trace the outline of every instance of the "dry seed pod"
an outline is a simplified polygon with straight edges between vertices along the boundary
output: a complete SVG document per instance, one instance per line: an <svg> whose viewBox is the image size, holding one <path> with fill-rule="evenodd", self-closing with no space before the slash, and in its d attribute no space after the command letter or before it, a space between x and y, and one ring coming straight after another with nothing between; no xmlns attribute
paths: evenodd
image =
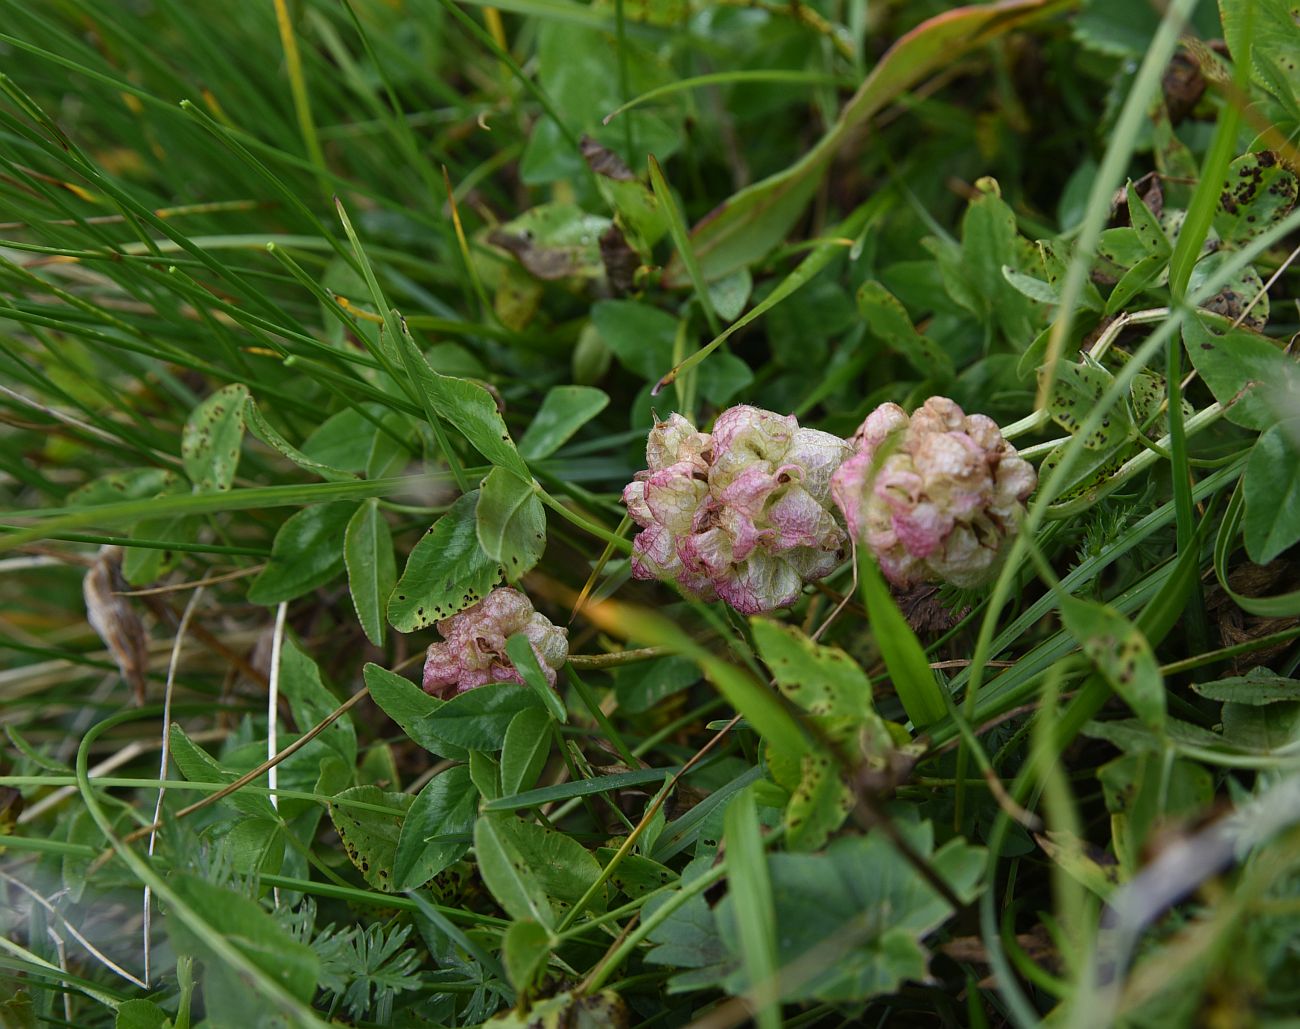
<svg viewBox="0 0 1300 1029"><path fill-rule="evenodd" d="M722 599L744 614L759 613L793 604L806 583L822 578L842 562L848 540L835 515L829 492L831 473L851 453L844 441L827 433L800 427L795 418L741 404L720 414L711 434L698 432L684 417L675 414L654 426L647 442L647 468L622 493L630 515L642 529L633 543L632 570L637 578L675 581L685 592L707 600Z"/></svg>
<svg viewBox="0 0 1300 1029"><path fill-rule="evenodd" d="M968 415L950 398L932 397L910 417L896 404L886 403L871 413L851 440L858 451L833 474L831 490L853 536L870 549L887 577L899 588L938 580L968 589L985 583L995 574L1008 542L1017 532L1017 521L1037 483L1037 472L1003 437L996 423L984 415Z"/></svg>
<svg viewBox="0 0 1300 1029"><path fill-rule="evenodd" d="M527 597L514 589L503 587L494 590L478 603L436 624L445 642L431 644L427 651L422 683L426 692L443 699L489 683L524 683L506 652L507 640L516 633L523 633L528 639L542 671L552 687L568 655L567 630L556 626L535 610Z"/></svg>

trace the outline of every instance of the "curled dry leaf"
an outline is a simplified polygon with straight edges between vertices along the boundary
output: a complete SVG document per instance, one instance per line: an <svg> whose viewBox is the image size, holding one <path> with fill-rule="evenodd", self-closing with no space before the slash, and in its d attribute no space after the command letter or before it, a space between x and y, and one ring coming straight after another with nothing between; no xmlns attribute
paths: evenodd
<svg viewBox="0 0 1300 1029"><path fill-rule="evenodd" d="M621 296L630 292L635 284L635 274L640 265L640 257L629 244L622 231L616 224L611 224L599 238L600 253L610 287L615 295Z"/></svg>
<svg viewBox="0 0 1300 1029"><path fill-rule="evenodd" d="M130 684L137 704L143 704L145 693L145 675L148 663L148 642L143 622L126 597L117 594L126 587L121 574L122 548L105 546L101 549L97 558L83 579L83 594L86 605L88 622L111 652L124 680Z"/></svg>
<svg viewBox="0 0 1300 1029"><path fill-rule="evenodd" d="M581 152L584 159L594 173L613 180L629 182L636 181L636 176L622 158L615 152L603 146L589 136L585 135L581 138Z"/></svg>

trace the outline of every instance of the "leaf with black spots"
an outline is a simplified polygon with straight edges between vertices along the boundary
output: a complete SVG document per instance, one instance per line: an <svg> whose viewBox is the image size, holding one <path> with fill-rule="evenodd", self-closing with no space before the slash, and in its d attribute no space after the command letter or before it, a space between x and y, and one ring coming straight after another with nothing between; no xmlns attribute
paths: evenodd
<svg viewBox="0 0 1300 1029"><path fill-rule="evenodd" d="M1285 701L1300 701L1300 680L1279 675L1263 667L1254 667L1242 676L1235 676L1204 683L1191 683L1192 689L1201 696L1212 700L1257 706L1262 706Z"/></svg>
<svg viewBox="0 0 1300 1029"><path fill-rule="evenodd" d="M636 899L676 882L679 878L678 873L657 861L634 853L626 853L610 876L610 882L629 897ZM602 866L607 866L617 852L612 846L597 849L596 856Z"/></svg>
<svg viewBox="0 0 1300 1029"><path fill-rule="evenodd" d="M300 467L328 481L345 481L358 478L355 472L333 467L309 456L285 439L269 422L258 407L252 397L248 397L245 403L244 416L249 432L262 442L271 447Z"/></svg>
<svg viewBox="0 0 1300 1029"><path fill-rule="evenodd" d="M1167 258L1171 252L1171 246L1157 215L1138 194L1134 184L1130 181L1126 186L1125 194L1130 223L1138 239L1149 255Z"/></svg>
<svg viewBox="0 0 1300 1029"><path fill-rule="evenodd" d="M578 901L598 879L601 869L594 856L574 839L562 833L504 814L484 814L479 818L475 831L475 847L484 880L498 901L515 918L530 918L548 926L553 925L554 913L564 911ZM592 907L601 907L604 899L598 893Z"/></svg>
<svg viewBox="0 0 1300 1029"><path fill-rule="evenodd" d="M1262 330L1268 321L1270 309L1269 299L1258 270L1248 264L1232 273L1212 296L1200 302L1200 308L1251 328ZM1205 282L1218 278L1221 272L1235 257L1232 251L1224 249L1201 258L1193 268L1188 287L1190 293L1197 294Z"/></svg>
<svg viewBox="0 0 1300 1029"><path fill-rule="evenodd" d="M387 610L388 622L400 632L412 632L429 626L481 601L501 578L500 564L485 553L478 540L475 514L480 494L476 490L461 496L417 543L410 555L402 575L389 596Z"/></svg>
<svg viewBox="0 0 1300 1029"><path fill-rule="evenodd" d="M476 531L479 544L488 558L500 565L509 581L516 582L536 565L545 550L546 540L546 521L544 508L532 481L523 479L503 468L497 467L492 469L483 481L475 511Z"/></svg>
<svg viewBox="0 0 1300 1029"><path fill-rule="evenodd" d="M1193 365L1218 402L1225 407L1225 418L1234 424L1264 432L1278 422L1288 411L1300 410L1300 361L1283 350L1277 342L1245 328L1230 329L1223 319L1203 316L1185 319L1183 327L1184 344Z"/></svg>
<svg viewBox="0 0 1300 1029"><path fill-rule="evenodd" d="M1125 444L1107 450L1082 452L1072 463L1070 482L1055 495L1055 502L1060 503L1077 499L1104 488L1108 482L1114 478L1133 450L1129 445ZM1039 482L1047 481L1061 461L1066 444L1062 444L1050 451L1039 467Z"/></svg>
<svg viewBox="0 0 1300 1029"><path fill-rule="evenodd" d="M169 469L143 467L119 470L99 477L71 492L65 500L65 505L71 507L90 506L163 496L185 491L186 486L180 475Z"/></svg>
<svg viewBox="0 0 1300 1029"><path fill-rule="evenodd" d="M1132 268L1149 255L1136 230L1130 226L1123 226L1104 230L1101 234L1097 246L1097 271L1106 281L1114 281L1120 278L1123 272Z"/></svg>
<svg viewBox="0 0 1300 1029"><path fill-rule="evenodd" d="M1095 364L1076 364L1061 362L1056 367L1051 391L1048 401L1048 412L1054 421L1073 435L1078 434L1086 421L1094 412L1114 379L1109 372ZM1091 450L1104 450L1131 438L1132 425L1126 410L1121 405L1115 405L1106 413L1099 426L1085 435L1083 445Z"/></svg>
<svg viewBox="0 0 1300 1029"><path fill-rule="evenodd" d="M838 648L818 644L794 627L763 618L751 618L751 627L759 654L771 672L778 687L784 695L812 715L851 719L859 723L875 717L870 680L857 663L846 653Z"/></svg>
<svg viewBox="0 0 1300 1029"><path fill-rule="evenodd" d="M383 892L393 892L397 887L394 881L394 862L404 818L415 799L408 794L383 791L375 785L360 785L341 792L330 800L329 812L345 852L370 886ZM356 807L339 801L358 801L373 807ZM379 812L374 806L388 810Z"/></svg>
<svg viewBox="0 0 1300 1029"><path fill-rule="evenodd" d="M1060 609L1063 625L1079 642L1083 651L1114 690L1150 729L1160 732L1164 729L1166 714L1165 687L1156 658L1147 639L1129 619L1113 607L1072 597L1062 597Z"/></svg>
<svg viewBox="0 0 1300 1029"><path fill-rule="evenodd" d="M918 332L902 303L879 282L869 281L859 287L856 298L859 312L870 327L873 334L898 353L920 374L944 382L952 379L954 371L951 357L932 340Z"/></svg>
<svg viewBox="0 0 1300 1029"><path fill-rule="evenodd" d="M785 811L786 846L793 851L815 851L824 845L830 833L839 828L855 805L855 796L845 774L829 751L819 750L802 755L799 782L791 795Z"/></svg>
<svg viewBox="0 0 1300 1029"><path fill-rule="evenodd" d="M543 1000L537 1000L523 1013L513 1008L485 1022L484 1029L627 1029L630 1024L630 1013L627 1003L615 989L605 989L593 994L577 995L569 990ZM661 0L655 0L656 6L670 6Z"/></svg>
<svg viewBox="0 0 1300 1029"><path fill-rule="evenodd" d="M530 862L521 851L517 841L517 827L524 824L511 816L486 814L477 821L474 832L474 848L481 875L493 896L503 909L515 919L534 921L549 928L555 925L555 915L546 893Z"/></svg>
<svg viewBox="0 0 1300 1029"><path fill-rule="evenodd" d="M215 392L192 412L182 432L181 449L183 467L198 494L229 490L236 474L244 430L245 405L249 397L248 387L240 383L234 383Z"/></svg>

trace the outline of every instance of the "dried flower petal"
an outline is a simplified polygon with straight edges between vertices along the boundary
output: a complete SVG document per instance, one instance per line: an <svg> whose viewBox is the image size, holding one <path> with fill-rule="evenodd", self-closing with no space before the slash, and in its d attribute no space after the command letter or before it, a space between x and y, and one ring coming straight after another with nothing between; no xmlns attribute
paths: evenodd
<svg viewBox="0 0 1300 1029"><path fill-rule="evenodd" d="M982 585L992 577L1016 528L1026 500L1037 485L1037 473L1003 437L995 422L983 415L968 415L950 398L932 397L909 418L897 404L883 404L870 414L852 438L857 453L841 464L832 477L831 490L852 535L872 551L886 576L900 588L938 579L964 588Z"/></svg>
<svg viewBox="0 0 1300 1029"><path fill-rule="evenodd" d="M800 427L795 418L741 404L720 414L711 433L700 433L677 413L652 428L647 445L647 469L624 489L623 498L631 517L643 529L635 539L631 567L636 578L674 581L688 594L708 600L720 598L746 614L766 611L793 603L805 583L825 576L842 561L847 538L830 505L831 473L850 452L845 442L829 434Z"/></svg>
<svg viewBox="0 0 1300 1029"><path fill-rule="evenodd" d="M522 633L528 638L542 671L551 685L555 686L557 670L562 667L568 656L567 630L557 627L534 609L528 598L514 589L503 587L494 590L479 603L437 623L437 627L445 641L428 646L423 674L423 686L426 692L444 699L489 683L524 683L506 652L506 642L517 633Z"/></svg>

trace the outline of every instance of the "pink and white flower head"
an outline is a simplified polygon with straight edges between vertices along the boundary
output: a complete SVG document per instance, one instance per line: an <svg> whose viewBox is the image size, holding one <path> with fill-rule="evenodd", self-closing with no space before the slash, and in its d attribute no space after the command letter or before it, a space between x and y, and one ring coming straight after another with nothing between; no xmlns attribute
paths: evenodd
<svg viewBox="0 0 1300 1029"><path fill-rule="evenodd" d="M985 415L968 415L951 399L933 396L909 418L900 406L888 402L871 413L850 440L856 450L832 475L831 491L854 538L870 548L888 579L900 588L937 579L968 589L991 580L1017 527L1017 520L1037 483L1036 471L1003 437L996 423Z"/></svg>
<svg viewBox="0 0 1300 1029"><path fill-rule="evenodd" d="M551 685L555 686L557 670L562 667L568 656L567 630L556 626L535 610L527 597L513 588L496 588L478 603L436 624L445 641L428 646L423 673L423 689L442 700L489 683L524 683L506 653L506 643L515 633L523 633L528 639L542 671Z"/></svg>
<svg viewBox="0 0 1300 1029"><path fill-rule="evenodd" d="M630 515L642 530L633 541L632 570L636 578L675 581L686 593L706 600L721 599L747 615L793 604L804 584L826 576L843 560L847 537L834 515L830 495L831 473L851 453L844 441L824 432L799 427L796 418L744 405L728 409L718 417L711 434L701 433L677 413L653 426L647 444L647 468L622 493Z"/></svg>

